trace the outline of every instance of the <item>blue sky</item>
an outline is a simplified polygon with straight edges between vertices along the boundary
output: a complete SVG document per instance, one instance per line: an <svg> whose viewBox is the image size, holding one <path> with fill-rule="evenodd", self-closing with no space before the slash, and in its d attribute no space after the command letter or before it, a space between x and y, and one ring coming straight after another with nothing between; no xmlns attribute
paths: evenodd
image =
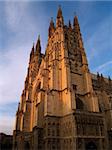
<svg viewBox="0 0 112 150"><path fill-rule="evenodd" d="M54 1L56 2L51 1L47 2L27 1L21 2L23 1L14 2L8 1L0 2L0 132L2 131L8 134L11 134L14 127L15 114L22 90L24 86L24 81L25 79L30 51L34 41L36 43L38 35L40 34L42 47L42 51L44 52L46 46L48 34L49 23L52 16L56 22L57 9L60 4L63 12L64 20L65 24L69 24L68 23L69 18L72 23L75 11L78 16L85 49L87 54L89 65L91 72L96 73L97 71L104 74L106 76L110 75L112 79L112 2L100 2L69 1L71 2L65 1Z"/></svg>

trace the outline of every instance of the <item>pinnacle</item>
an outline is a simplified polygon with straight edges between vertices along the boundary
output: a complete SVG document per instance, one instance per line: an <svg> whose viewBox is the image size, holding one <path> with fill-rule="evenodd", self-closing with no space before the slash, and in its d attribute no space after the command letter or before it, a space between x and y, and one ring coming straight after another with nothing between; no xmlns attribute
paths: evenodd
<svg viewBox="0 0 112 150"><path fill-rule="evenodd" d="M31 51L31 55L35 54L34 53L34 44Z"/></svg>
<svg viewBox="0 0 112 150"><path fill-rule="evenodd" d="M59 5L58 13L57 14L56 27L56 28L59 27L63 27L64 25L64 21L61 8Z"/></svg>
<svg viewBox="0 0 112 150"><path fill-rule="evenodd" d="M40 35L38 35L38 37L36 46L37 48L37 45L40 45Z"/></svg>
<svg viewBox="0 0 112 150"><path fill-rule="evenodd" d="M50 26L54 26L53 17L51 17Z"/></svg>
<svg viewBox="0 0 112 150"><path fill-rule="evenodd" d="M53 17L51 17L51 21L53 22Z"/></svg>
<svg viewBox="0 0 112 150"><path fill-rule="evenodd" d="M36 49L35 53L38 53L36 54L40 53L41 49L40 39L40 35L38 35L38 41L37 39Z"/></svg>
<svg viewBox="0 0 112 150"><path fill-rule="evenodd" d="M57 14L57 18L58 18L62 17L62 13L61 6L59 6L58 13Z"/></svg>
<svg viewBox="0 0 112 150"><path fill-rule="evenodd" d="M110 75L109 77L108 75L108 80L111 81Z"/></svg>
<svg viewBox="0 0 112 150"><path fill-rule="evenodd" d="M78 18L75 14L74 21L74 26L77 25L78 25L79 27Z"/></svg>
<svg viewBox="0 0 112 150"><path fill-rule="evenodd" d="M40 33L38 36L38 41L40 41Z"/></svg>
<svg viewBox="0 0 112 150"><path fill-rule="evenodd" d="M30 55L30 61L31 61L34 55L34 42L32 48Z"/></svg>
<svg viewBox="0 0 112 150"><path fill-rule="evenodd" d="M53 33L55 29L55 26L53 21L53 17L52 17L50 22L49 31L49 36L50 38Z"/></svg>
<svg viewBox="0 0 112 150"><path fill-rule="evenodd" d="M69 28L72 28L70 19L69 22Z"/></svg>
<svg viewBox="0 0 112 150"><path fill-rule="evenodd" d="M33 42L32 51L34 50L34 44Z"/></svg>

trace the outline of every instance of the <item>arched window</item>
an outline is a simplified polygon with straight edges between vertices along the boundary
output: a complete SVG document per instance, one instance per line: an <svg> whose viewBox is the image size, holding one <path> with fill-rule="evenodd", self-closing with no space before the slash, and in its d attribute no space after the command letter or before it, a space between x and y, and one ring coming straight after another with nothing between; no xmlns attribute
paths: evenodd
<svg viewBox="0 0 112 150"><path fill-rule="evenodd" d="M105 110L104 105L102 102L100 105L99 103L99 110L100 112L104 112L104 108Z"/></svg>
<svg viewBox="0 0 112 150"><path fill-rule="evenodd" d="M82 102L83 101L78 98L76 98L76 109L83 110L84 110L84 103Z"/></svg>

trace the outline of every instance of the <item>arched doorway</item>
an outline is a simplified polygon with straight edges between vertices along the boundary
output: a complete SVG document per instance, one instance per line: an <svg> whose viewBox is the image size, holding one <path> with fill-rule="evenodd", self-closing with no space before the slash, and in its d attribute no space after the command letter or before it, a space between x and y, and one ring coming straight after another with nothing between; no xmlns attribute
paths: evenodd
<svg viewBox="0 0 112 150"><path fill-rule="evenodd" d="M96 144L92 141L87 143L85 148L87 149L85 150L97 150L97 148Z"/></svg>
<svg viewBox="0 0 112 150"><path fill-rule="evenodd" d="M29 142L25 142L25 150L30 150L30 146Z"/></svg>

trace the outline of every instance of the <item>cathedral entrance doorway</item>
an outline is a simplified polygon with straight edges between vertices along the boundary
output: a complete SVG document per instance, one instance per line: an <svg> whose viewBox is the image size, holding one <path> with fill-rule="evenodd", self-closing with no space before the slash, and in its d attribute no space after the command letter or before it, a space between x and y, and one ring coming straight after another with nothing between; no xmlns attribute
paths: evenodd
<svg viewBox="0 0 112 150"><path fill-rule="evenodd" d="M92 141L90 142L88 142L85 147L86 150L97 150L97 148L96 144Z"/></svg>
<svg viewBox="0 0 112 150"><path fill-rule="evenodd" d="M30 146L29 142L25 142L25 150L30 150Z"/></svg>

